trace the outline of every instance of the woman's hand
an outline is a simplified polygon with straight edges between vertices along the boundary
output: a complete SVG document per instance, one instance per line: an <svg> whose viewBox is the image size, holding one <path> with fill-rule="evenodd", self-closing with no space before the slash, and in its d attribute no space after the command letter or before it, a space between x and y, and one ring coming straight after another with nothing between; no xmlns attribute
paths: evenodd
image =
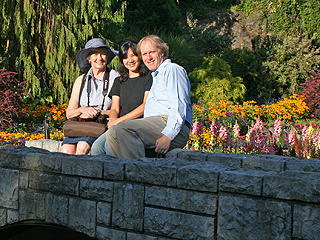
<svg viewBox="0 0 320 240"><path fill-rule="evenodd" d="M82 118L93 118L97 117L99 113L99 109L92 107L80 107L79 109L81 113L79 117Z"/></svg>

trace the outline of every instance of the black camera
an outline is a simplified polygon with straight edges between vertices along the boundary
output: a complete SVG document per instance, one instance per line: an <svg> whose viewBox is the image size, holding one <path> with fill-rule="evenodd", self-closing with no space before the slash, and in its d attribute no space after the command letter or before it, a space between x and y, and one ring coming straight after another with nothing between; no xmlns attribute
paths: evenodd
<svg viewBox="0 0 320 240"><path fill-rule="evenodd" d="M100 123L107 124L108 120L107 121L108 115L104 115L100 114L95 118L96 122Z"/></svg>

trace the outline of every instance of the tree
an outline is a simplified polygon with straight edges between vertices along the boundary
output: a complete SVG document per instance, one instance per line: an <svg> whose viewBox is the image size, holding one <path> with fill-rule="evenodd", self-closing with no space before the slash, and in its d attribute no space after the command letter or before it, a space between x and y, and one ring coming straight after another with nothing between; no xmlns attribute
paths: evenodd
<svg viewBox="0 0 320 240"><path fill-rule="evenodd" d="M17 70L20 74L20 78L26 80L27 86L32 96L40 96L48 102L52 102L59 104L66 102L69 97L74 80L80 72L76 65L75 58L77 51L84 47L85 43L92 37L102 37L109 45L113 46L114 36L123 23L125 6L125 2L114 0L72 0L59 0L55 1L43 0L4 0L0 5L1 37L0 35L1 52L2 60L8 70L12 71Z"/></svg>

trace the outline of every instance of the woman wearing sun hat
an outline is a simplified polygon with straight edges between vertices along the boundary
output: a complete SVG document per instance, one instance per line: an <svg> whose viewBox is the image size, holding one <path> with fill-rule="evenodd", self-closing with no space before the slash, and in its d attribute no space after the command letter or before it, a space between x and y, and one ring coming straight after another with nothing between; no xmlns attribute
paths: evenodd
<svg viewBox="0 0 320 240"><path fill-rule="evenodd" d="M103 89L107 90L107 95L109 94L115 78L119 76L118 72L107 67L113 58L119 54L114 50L107 46L102 38L93 38L86 43L84 49L82 49L77 53L76 58L78 65L80 69L89 69L87 73L80 76L76 79L74 84L68 106L66 112L67 119L71 118L94 119L100 114L104 114L109 115L111 103L111 99L103 94ZM65 137L61 148L61 152L69 154L88 154L92 145L96 138L92 137Z"/></svg>

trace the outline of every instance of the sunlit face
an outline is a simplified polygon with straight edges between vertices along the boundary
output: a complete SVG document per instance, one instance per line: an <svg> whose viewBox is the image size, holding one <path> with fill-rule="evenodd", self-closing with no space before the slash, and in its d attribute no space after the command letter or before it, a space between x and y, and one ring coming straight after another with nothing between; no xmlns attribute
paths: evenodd
<svg viewBox="0 0 320 240"><path fill-rule="evenodd" d="M107 55L108 51L105 47L101 48L93 49L88 57L88 61L89 61L92 67L93 68L101 70L103 70L106 68L107 62Z"/></svg>
<svg viewBox="0 0 320 240"><path fill-rule="evenodd" d="M137 73L139 70L140 60L138 56L134 54L133 50L130 47L127 52L127 57L123 59L123 63L125 67L129 70L129 74L132 73Z"/></svg>
<svg viewBox="0 0 320 240"><path fill-rule="evenodd" d="M146 66L152 71L156 71L160 65L161 65L164 60L164 56L156 46L151 42L147 40L146 40L141 43L140 48L142 59Z"/></svg>

